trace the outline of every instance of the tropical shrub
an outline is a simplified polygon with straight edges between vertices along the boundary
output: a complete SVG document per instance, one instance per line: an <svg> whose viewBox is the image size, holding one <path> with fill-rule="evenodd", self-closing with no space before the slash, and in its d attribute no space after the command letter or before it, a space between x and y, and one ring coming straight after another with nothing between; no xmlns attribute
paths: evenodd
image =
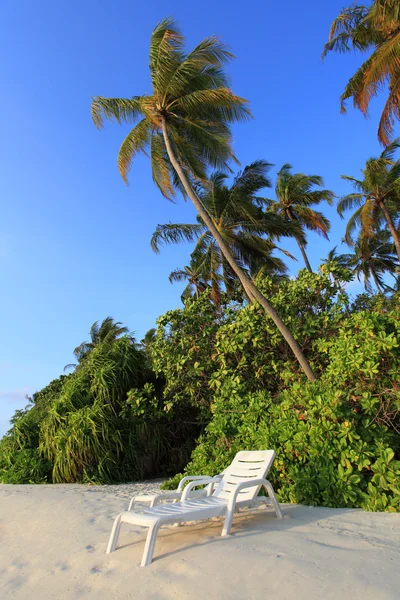
<svg viewBox="0 0 400 600"><path fill-rule="evenodd" d="M196 438L199 434L196 409L181 403L175 410L166 411L162 394L162 381L157 378L149 367L147 353L138 348L132 337L126 336L113 342L97 344L85 358L74 373L56 380L32 398L33 406L17 413L13 427L0 444L0 481L4 483L77 482L102 483L116 481L136 480L147 476L170 475L187 463Z"/></svg>
<svg viewBox="0 0 400 600"><path fill-rule="evenodd" d="M167 410L178 404L187 403L195 407L203 413L203 420L208 422L210 415L209 408L212 401L214 392L209 383L216 366L215 362L216 340L220 328L233 322L236 316L237 305L229 302L228 298L223 296L218 307L212 300L212 292L209 290L196 299L188 299L183 309L171 310L157 320L158 327L151 349L152 366L156 374L164 379L164 386L163 393Z"/></svg>
<svg viewBox="0 0 400 600"><path fill-rule="evenodd" d="M5 440L0 443L0 479L1 483L10 484L36 484L48 482L52 466L50 462L41 457L37 448L19 450L12 446L8 440Z"/></svg>
<svg viewBox="0 0 400 600"><path fill-rule="evenodd" d="M52 464L41 456L38 450L40 426L51 404L62 390L63 386L70 376L62 375L57 379L53 380L50 384L34 395L29 399L31 404L21 410L17 410L11 421L12 427L0 442L0 483L43 483L51 480Z"/></svg>
<svg viewBox="0 0 400 600"><path fill-rule="evenodd" d="M302 379L290 369L291 356L283 354L284 360L277 361L273 354L279 342L265 332L264 316L251 306L239 311L234 324L220 329L217 339L219 369L215 370L210 383L215 391L211 420L200 440L184 473L215 474L223 470L239 449L275 448L277 456L270 478L282 501L329 506L361 507L368 510L400 510L400 388L398 384L400 371L400 306L397 298L375 300L372 309L346 315L334 300L334 290L322 277L302 274L296 282L287 282L287 319L293 319L292 327L312 356L313 368L321 369L321 378L313 384ZM166 484L168 488L174 487L181 474ZM246 323L251 313L255 313L251 326ZM263 366L260 346L267 361ZM295 331L295 311L299 316ZM281 301L278 293L273 302ZM250 326L251 336L244 333ZM319 300L312 298L312 289ZM310 295L304 293L308 287Z"/></svg>

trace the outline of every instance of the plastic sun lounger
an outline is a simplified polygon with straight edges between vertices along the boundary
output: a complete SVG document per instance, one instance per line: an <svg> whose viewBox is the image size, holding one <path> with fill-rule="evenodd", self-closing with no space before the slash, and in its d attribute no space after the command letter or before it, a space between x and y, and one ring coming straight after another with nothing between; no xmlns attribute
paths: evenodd
<svg viewBox="0 0 400 600"><path fill-rule="evenodd" d="M211 496L191 499L189 497L191 490L202 481L204 485L212 483L212 477L190 481L182 493L182 501L145 508L143 512L127 511L121 513L115 518L106 552L111 553L116 549L122 523L128 523L149 528L146 540L141 566L148 566L152 561L156 538L160 527L164 525L207 519L221 516L225 517L221 536L229 535L234 513L239 508L253 506L260 489L264 487L271 501L277 517L282 518L281 510L272 486L265 477L275 457L275 453L272 449L266 451L244 451L237 454L230 466L226 469Z"/></svg>

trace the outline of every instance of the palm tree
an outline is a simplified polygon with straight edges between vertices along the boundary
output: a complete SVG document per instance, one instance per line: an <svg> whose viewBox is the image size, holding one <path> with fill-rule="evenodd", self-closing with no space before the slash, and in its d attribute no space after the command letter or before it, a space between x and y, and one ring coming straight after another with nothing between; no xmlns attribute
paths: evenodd
<svg viewBox="0 0 400 600"><path fill-rule="evenodd" d="M100 324L98 320L92 324L89 334L90 336L90 341L84 341L72 351L80 364L93 350L97 346L102 343L112 343L124 335L129 335L129 330L127 327L123 326L121 322L115 322L113 318L108 316ZM75 362L64 366L64 371L70 368L77 368Z"/></svg>
<svg viewBox="0 0 400 600"><path fill-rule="evenodd" d="M369 6L352 4L349 8L345 8L332 23L329 35L329 39L324 49L323 56L331 51L342 52L348 52L352 50L367 51L371 49L371 53L347 84L341 98L342 112L346 112L345 101L349 98L353 98L354 106L367 115L370 101L387 83L389 94L380 119L378 131L378 137L382 144L387 145L393 130L395 119L400 118L400 64L399 60L400 52L400 8L398 0L376 0Z"/></svg>
<svg viewBox="0 0 400 600"><path fill-rule="evenodd" d="M190 198L203 221L216 241L230 267L234 271L251 300L258 301L277 326L310 380L316 379L297 341L270 304L235 261L212 219L208 214L191 184L195 181L205 181L207 167L226 169L230 160L235 158L232 151L230 124L248 119L250 115L247 101L233 93L228 86L224 66L234 57L215 36L206 38L189 54L184 53L184 40L172 19L168 18L160 22L153 31L150 44L150 71L153 93L129 98L114 98L94 97L92 104L92 117L97 127L101 128L105 119L131 123L139 121L127 135L120 148L118 159L119 170L125 182L133 159L140 152L150 154L153 178L163 195L171 200L177 188Z"/></svg>
<svg viewBox="0 0 400 600"><path fill-rule="evenodd" d="M348 256L336 253L337 245L331 250L330 250L326 258L321 261L320 271L325 274L328 274L336 285L343 298L346 314L349 315L348 296L346 295L343 283L347 283L353 280L354 276L351 270L351 265L349 265Z"/></svg>
<svg viewBox="0 0 400 600"><path fill-rule="evenodd" d="M320 270L325 273L331 275L333 280L342 292L344 291L342 287L341 281L347 282L352 279L349 272L349 266L348 262L347 255L337 253L337 245L331 250L329 251L327 258L322 260Z"/></svg>
<svg viewBox="0 0 400 600"><path fill-rule="evenodd" d="M207 282L210 278L210 266L206 256L196 257L198 258L193 257L189 265L185 266L181 269L176 269L172 271L169 277L170 283L187 281L187 285L182 293L181 298L183 302L190 297L194 297L198 298L209 286ZM221 294L220 287L220 279L217 273L217 277L215 279L216 286L214 290L214 299L217 303Z"/></svg>
<svg viewBox="0 0 400 600"><path fill-rule="evenodd" d="M236 176L231 186L227 186L227 175L221 172L214 172L206 186L196 186L196 191L204 207L213 220L222 238L242 270L253 273L258 271L263 267L265 272L285 273L287 269L282 260L271 253L278 247L271 240L262 236L269 235L281 236L299 233L299 228L294 224L288 223L280 217L272 214L264 214L261 207L266 200L256 195L259 190L271 185L267 175L270 165L264 161L256 161L248 166ZM197 274L201 274L202 280L211 283L214 299L218 303L221 292L221 282L228 293L233 293L237 279L234 272L226 260L214 238L199 215L195 224L174 224L158 225L150 243L154 251L159 252L161 244L198 240L192 255L192 262ZM290 253L282 252L291 257Z"/></svg>
<svg viewBox="0 0 400 600"><path fill-rule="evenodd" d="M360 180L347 176L341 178L351 181L357 193L349 194L342 198L338 204L338 212L342 217L344 211L358 207L347 224L345 239L347 243L352 243L352 233L360 226L363 236L371 238L380 227L383 219L388 227L393 238L399 260L400 260L400 237L393 220L400 211L400 160L394 160L395 151L400 147L400 137L384 149L379 158L372 158L368 160L365 167L362 171L363 178Z"/></svg>
<svg viewBox="0 0 400 600"><path fill-rule="evenodd" d="M157 329L155 328L151 328L145 333L144 337L141 341L140 344L145 353L149 355L150 349L155 340L156 336Z"/></svg>
<svg viewBox="0 0 400 600"><path fill-rule="evenodd" d="M285 163L278 173L275 190L277 200L269 200L267 203L268 211L279 215L291 222L297 222L303 235L303 240L299 235L295 236L306 266L309 272L313 272L305 250L306 243L305 239L304 230L306 229L317 232L327 238L327 234L330 228L329 220L321 213L311 208L325 201L331 204L334 196L333 192L323 189L319 190L313 189L316 186L320 187L324 185L322 177L315 175L306 175L302 173L291 174L291 164Z"/></svg>
<svg viewBox="0 0 400 600"><path fill-rule="evenodd" d="M359 281L363 279L365 288L367 292L372 293L371 279L373 280L378 292L381 293L391 289L383 280L384 273L388 273L396 278L396 273L400 264L393 250L393 245L390 240L390 236L388 231L384 230L374 237L370 239L362 235L359 236L353 247L353 252L348 254L342 255L342 258L353 271Z"/></svg>

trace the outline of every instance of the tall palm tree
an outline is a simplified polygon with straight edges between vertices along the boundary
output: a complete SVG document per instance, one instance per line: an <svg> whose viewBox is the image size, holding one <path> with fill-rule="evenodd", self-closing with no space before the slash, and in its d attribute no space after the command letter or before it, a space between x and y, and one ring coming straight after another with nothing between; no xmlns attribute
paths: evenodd
<svg viewBox="0 0 400 600"><path fill-rule="evenodd" d="M337 287L343 298L346 314L349 315L349 303L348 298L345 292L344 284L354 280L354 275L349 264L348 256L342 254L338 254L336 250L338 246L336 246L331 250L330 250L326 259L321 260L320 270L321 272L330 276Z"/></svg>
<svg viewBox="0 0 400 600"><path fill-rule="evenodd" d="M301 233L296 223L288 223L280 217L272 214L264 214L261 207L265 201L256 193L271 184L267 176L270 165L264 161L256 161L248 166L236 176L231 186L227 185L227 175L221 172L214 172L205 186L197 186L196 191L204 207L213 220L222 238L242 270L253 273L263 267L265 271L284 273L287 269L282 260L271 253L278 247L265 235L287 235ZM159 252L161 244L198 240L192 255L194 263L205 281L210 281L216 300L220 295L220 285L223 281L227 293L234 292L236 276L207 227L199 214L196 224L174 224L158 225L150 243L154 251ZM291 255L283 250L287 257Z"/></svg>
<svg viewBox="0 0 400 600"><path fill-rule="evenodd" d="M156 334L157 330L156 328L150 328L145 334L143 338L140 342L141 348L144 350L146 354L149 354L150 352L151 347L154 342L156 338Z"/></svg>
<svg viewBox="0 0 400 600"><path fill-rule="evenodd" d="M394 127L395 119L400 119L400 6L398 0L376 0L367 6L353 4L348 8L344 9L332 23L328 41L324 48L323 57L332 50L342 53L354 50L363 52L371 50L370 54L346 85L345 89L341 97L342 112L346 112L345 101L349 98L353 98L354 106L367 115L370 100L388 83L388 97L381 116L378 131L378 138L384 145L388 144Z"/></svg>
<svg viewBox="0 0 400 600"><path fill-rule="evenodd" d="M85 341L75 348L73 352L79 364L92 352L94 348L100 344L104 343L111 344L122 336L129 334L129 329L120 322L115 322L112 317L108 316L100 324L98 320L92 324L89 334L90 336L90 341ZM65 366L64 370L71 368L76 368L76 363L72 363Z"/></svg>
<svg viewBox="0 0 400 600"><path fill-rule="evenodd" d="M234 156L231 147L230 123L249 119L250 115L247 101L233 93L228 86L224 66L234 57L216 37L208 37L187 55L184 51L184 40L172 19L168 18L158 24L152 34L150 44L150 71L153 93L129 98L114 98L94 97L92 104L92 117L97 127L101 128L105 119L131 123L138 122L127 135L120 148L118 159L119 170L125 182L133 159L140 152L150 153L153 178L163 195L171 200L177 188L190 198L203 221L216 241L228 263L237 276L252 301L258 301L277 326L310 380L316 379L300 347L287 327L267 300L239 266L230 252L213 220L204 208L192 185L193 181L205 180L208 167L228 169L228 163Z"/></svg>
<svg viewBox="0 0 400 600"><path fill-rule="evenodd" d="M353 271L359 281L363 279L365 288L367 292L372 293L371 279L372 279L378 292L381 293L391 289L383 280L383 276L387 273L396 278L396 273L400 264L393 250L393 245L390 240L390 236L388 231L384 230L371 239L364 236L360 235L353 246L353 252L343 255L342 258Z"/></svg>
<svg viewBox="0 0 400 600"><path fill-rule="evenodd" d="M304 240L297 234L296 239L307 269L312 273L312 269L305 250L306 243L304 233L305 229L316 232L328 239L328 232L330 228L329 220L321 213L310 207L318 205L324 201L331 205L334 195L330 190L313 188L323 186L323 178L317 175L308 175L301 173L291 174L291 164L285 163L279 171L275 188L276 200L269 200L267 205L269 211L282 216L289 221L298 223L303 234Z"/></svg>
<svg viewBox="0 0 400 600"><path fill-rule="evenodd" d="M331 275L333 280L337 285L341 291L344 291L342 285L341 281L347 282L352 279L349 272L349 266L348 262L347 255L337 253L337 245L331 250L329 251L327 258L322 260L320 270L325 273Z"/></svg>
<svg viewBox="0 0 400 600"><path fill-rule="evenodd" d="M172 283L177 282L187 281L187 284L181 296L182 301L189 297L194 297L198 298L209 286L207 280L209 277L209 269L205 259L201 260L192 259L188 266L185 266L181 269L176 269L172 271L169 277L169 281ZM216 289L216 301L220 294L220 288L218 284L218 292Z"/></svg>
<svg viewBox="0 0 400 600"><path fill-rule="evenodd" d="M400 240L398 231L393 220L400 212L400 160L394 160L395 153L400 146L400 137L385 148L379 158L372 158L367 161L365 167L362 171L363 178L359 180L348 176L342 176L342 178L351 182L357 192L344 196L338 203L338 212L342 216L345 211L358 207L347 223L345 239L350 244L352 240L352 234L357 228L361 228L362 236L372 238L384 219L393 238L399 260L400 260Z"/></svg>

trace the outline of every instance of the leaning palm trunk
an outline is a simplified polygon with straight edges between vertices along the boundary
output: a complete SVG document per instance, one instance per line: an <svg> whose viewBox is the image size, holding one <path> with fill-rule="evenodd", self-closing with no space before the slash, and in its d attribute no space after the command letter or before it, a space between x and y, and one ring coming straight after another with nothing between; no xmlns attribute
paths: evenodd
<svg viewBox="0 0 400 600"><path fill-rule="evenodd" d="M307 269L310 273L314 273L309 262L307 254L306 254L304 246L300 240L296 236L296 240L304 260ZM290 221L294 222L296 220L293 216L290 211L287 212Z"/></svg>
<svg viewBox="0 0 400 600"><path fill-rule="evenodd" d="M211 233L218 244L222 253L230 266L238 278L247 294L252 302L258 301L266 312L272 319L287 342L309 380L313 382L316 378L305 356L290 331L280 318L273 307L269 303L254 284L237 264L220 234L215 226L213 221L192 188L172 149L168 133L166 121L163 118L161 121L162 131L168 156L187 194L193 203L196 209Z"/></svg>
<svg viewBox="0 0 400 600"><path fill-rule="evenodd" d="M309 260L303 245L300 241L301 240L296 240L298 245L300 249L300 251L303 256L304 261L307 269L310 273L313 273Z"/></svg>
<svg viewBox="0 0 400 600"><path fill-rule="evenodd" d="M400 260L400 240L397 232L394 226L393 222L389 213L383 201L381 201L380 204L380 209L381 207L383 213L389 229L393 238L399 260Z"/></svg>
<svg viewBox="0 0 400 600"><path fill-rule="evenodd" d="M313 271L309 262L308 257L306 253L303 245L300 241L300 240L296 238L297 243L302 254L307 270L311 273L313 273Z"/></svg>
<svg viewBox="0 0 400 600"><path fill-rule="evenodd" d="M378 293L382 293L382 287L378 280L374 269L372 267L371 269L371 273Z"/></svg>

